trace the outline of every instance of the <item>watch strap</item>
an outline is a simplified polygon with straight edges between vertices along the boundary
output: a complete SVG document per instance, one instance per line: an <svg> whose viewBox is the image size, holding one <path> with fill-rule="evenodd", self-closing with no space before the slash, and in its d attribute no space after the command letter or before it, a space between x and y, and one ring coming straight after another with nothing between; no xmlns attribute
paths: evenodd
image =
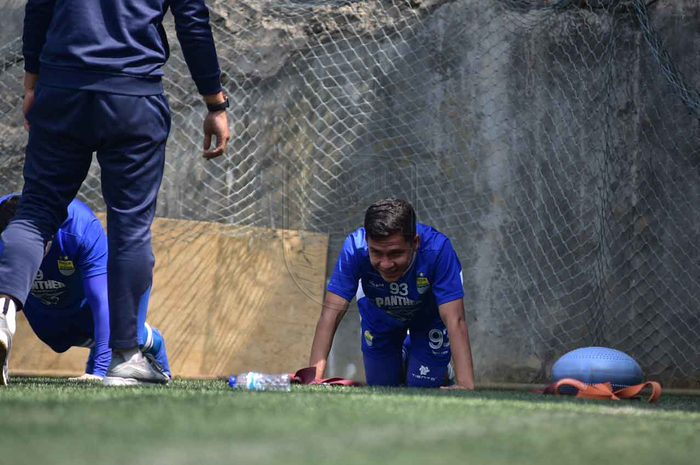
<svg viewBox="0 0 700 465"><path fill-rule="evenodd" d="M221 111L224 110L230 106L229 100L227 96L226 96L223 102L221 102L217 104L207 104L207 108L209 112Z"/></svg>

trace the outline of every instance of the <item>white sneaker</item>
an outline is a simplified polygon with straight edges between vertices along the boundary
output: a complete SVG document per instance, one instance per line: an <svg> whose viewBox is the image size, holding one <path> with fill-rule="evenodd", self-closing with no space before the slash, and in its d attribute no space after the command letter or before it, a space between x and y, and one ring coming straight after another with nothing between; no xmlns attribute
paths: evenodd
<svg viewBox="0 0 700 465"><path fill-rule="evenodd" d="M135 361L125 359L122 353L118 351L113 351L112 360L108 368L106 375L103 380L103 385L108 386L128 386L143 385L166 384L170 378L163 371L161 366L150 357L141 356Z"/></svg>
<svg viewBox="0 0 700 465"><path fill-rule="evenodd" d="M2 365L2 372L0 376L0 386L4 386L9 384L9 378L8 371L9 359L12 343L12 339L15 329L15 318L16 310L14 302L8 298L0 298L0 362Z"/></svg>
<svg viewBox="0 0 700 465"><path fill-rule="evenodd" d="M12 336L7 328L3 318L0 318L0 363L2 363L2 372L0 376L0 386L5 386L9 384L8 366L12 340Z"/></svg>

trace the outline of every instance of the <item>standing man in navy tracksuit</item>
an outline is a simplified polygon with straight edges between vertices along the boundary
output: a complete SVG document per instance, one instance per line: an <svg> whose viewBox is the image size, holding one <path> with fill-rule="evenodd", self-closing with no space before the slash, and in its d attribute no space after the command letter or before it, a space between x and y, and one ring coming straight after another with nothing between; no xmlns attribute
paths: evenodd
<svg viewBox="0 0 700 465"><path fill-rule="evenodd" d="M114 352L103 383L107 385L166 383L169 378L145 357L138 348L138 315L145 313L151 286L154 259L151 247L150 227L155 214L156 200L163 173L166 142L170 127L170 113L160 80L169 49L162 22L169 7L173 14L177 35L191 74L209 110L204 120L204 158L210 159L223 154L230 136L225 109L229 104L221 89L219 67L205 0L27 0L22 47L25 61L24 100L25 125L29 132L24 171L25 184L17 213L0 238L0 365L8 358L15 326L15 312L23 306L48 244L67 216L67 208L87 175L93 152L97 152L102 174L102 188L108 216L108 287L110 314L110 346ZM217 145L210 149L213 135Z"/></svg>

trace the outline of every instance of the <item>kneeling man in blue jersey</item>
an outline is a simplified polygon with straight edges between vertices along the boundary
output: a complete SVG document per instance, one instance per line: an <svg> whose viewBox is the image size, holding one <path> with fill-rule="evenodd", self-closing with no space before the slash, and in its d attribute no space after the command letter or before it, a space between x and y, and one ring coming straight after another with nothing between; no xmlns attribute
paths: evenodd
<svg viewBox="0 0 700 465"><path fill-rule="evenodd" d="M330 280L311 350L310 364L316 367L316 379L323 377L335 332L354 295L357 299L361 321L362 336L361 341L367 383L371 385L388 386L474 388L473 365L463 302L462 272L459 260L448 238L428 225L417 223L413 207L403 200L386 199L371 205L366 212L364 226L347 237ZM451 357L454 363L454 381L448 374Z"/></svg>
<svg viewBox="0 0 700 465"><path fill-rule="evenodd" d="M31 288L30 293L22 309L35 334L56 352L65 352L71 347L91 347L85 374L76 379L80 380L103 379L110 363L112 351L109 347L109 312L107 286L107 238L100 221L85 204L74 199L69 205L67 218L47 245L45 255ZM162 382L167 382L171 375L163 338L157 329L149 327L145 321L145 312L141 312L144 316L139 321L139 343L142 351L162 373ZM6 324L0 325L0 362L3 366L0 385L8 385L8 362L15 325L14 308L9 305L2 318ZM19 195L14 194L0 198L0 234L17 212Z"/></svg>

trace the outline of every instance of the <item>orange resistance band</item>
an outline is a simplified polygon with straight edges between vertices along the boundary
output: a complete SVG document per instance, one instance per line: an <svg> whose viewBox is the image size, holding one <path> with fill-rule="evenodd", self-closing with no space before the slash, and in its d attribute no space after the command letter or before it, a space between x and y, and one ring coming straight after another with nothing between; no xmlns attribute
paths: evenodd
<svg viewBox="0 0 700 465"><path fill-rule="evenodd" d="M661 387L658 382L652 381L627 387L619 390L613 391L611 383L609 382L590 385L572 378L564 378L555 383L549 385L542 393L549 394L560 395L559 390L560 386L570 386L579 390L575 397L582 398L608 400L633 399L639 399L640 392L647 387L651 387L652 392L648 400L650 404L657 402L661 396Z"/></svg>

